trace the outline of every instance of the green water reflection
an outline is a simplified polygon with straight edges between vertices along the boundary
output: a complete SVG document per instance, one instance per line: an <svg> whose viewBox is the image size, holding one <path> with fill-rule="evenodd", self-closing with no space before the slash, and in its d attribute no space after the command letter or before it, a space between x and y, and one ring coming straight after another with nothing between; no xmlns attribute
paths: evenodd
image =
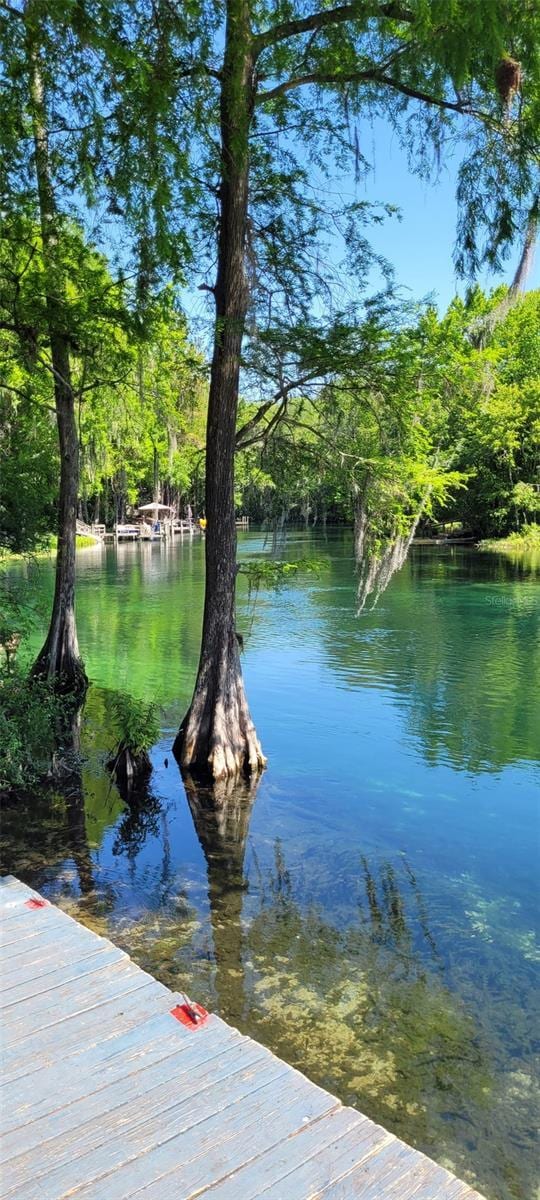
<svg viewBox="0 0 540 1200"><path fill-rule="evenodd" d="M271 763L256 792L237 788L217 814L202 791L186 793L170 755L171 738L188 697L198 650L203 580L201 546L125 548L81 560L79 625L87 663L94 681L84 716L85 764L68 797L31 796L4 813L4 865L128 949L138 962L172 987L190 994L266 1044L318 1082L466 1177L494 1200L531 1200L536 1193L534 1064L537 968L538 640L537 576L526 565L458 550L417 549L372 612L355 617L355 580L350 538L338 532L327 539L291 535L284 551L294 558L311 552L323 563L318 577L298 578L277 593L261 594L254 613L242 593L238 624L248 631L245 668L253 709ZM126 809L101 764L110 743L110 689L123 688L163 704L163 731L149 788ZM261 552L264 540L253 535L243 541L243 554ZM38 584L45 592L51 581L41 569Z"/></svg>

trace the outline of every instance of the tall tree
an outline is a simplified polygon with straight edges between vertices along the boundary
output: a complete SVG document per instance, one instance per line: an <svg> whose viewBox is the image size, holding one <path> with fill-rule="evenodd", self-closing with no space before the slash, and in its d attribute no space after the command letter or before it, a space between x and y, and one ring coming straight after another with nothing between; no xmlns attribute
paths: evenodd
<svg viewBox="0 0 540 1200"><path fill-rule="evenodd" d="M120 211L137 235L141 296L152 286L157 260L181 261L191 226L194 264L208 268L202 284L213 294L215 306L207 446L206 507L208 520L206 593L200 665L192 703L174 745L184 770L204 771L214 778L260 769L264 760L246 702L234 626L235 561L234 446L242 350L247 339L256 340L263 325L334 307L338 291L344 299L344 274L334 268L336 241L349 256L346 284L366 290L374 260L361 230L367 206L330 201L323 182L349 154L359 170L364 164L357 126L362 119L381 115L390 121L410 153L411 167L427 174L448 143L460 135L468 145L460 175L459 266L475 270L483 260L497 266L532 207L539 104L538 71L538 12L516 0L457 0L449 8L437 0L358 0L330 6L321 1L271 4L252 0L193 0L188 6L165 0L82 2L67 14L78 35L85 25L89 46L99 45L107 66L98 85L93 64L94 95L108 119L101 122L102 164ZM58 8L53 4L51 19L59 30Z"/></svg>
<svg viewBox="0 0 540 1200"><path fill-rule="evenodd" d="M2 171L2 203L4 228L16 238L21 231L19 219L23 213L35 221L39 230L30 257L39 252L45 301L45 317L47 329L47 365L51 376L59 441L60 475L57 528L58 532L55 590L48 636L34 666L35 674L50 679L66 690L80 691L87 683L78 645L74 608L76 524L79 471L79 451L72 363L73 332L69 327L68 282L63 240L66 212L65 197L79 182L81 157L67 150L65 139L71 127L82 128L81 99L83 109L87 102L74 84L81 64L73 36L69 54L63 45L64 65L60 53L60 38L55 37L59 7L55 5L48 10L41 0L26 0L22 5L0 5L0 34L4 107L1 129ZM26 337L14 312L13 331Z"/></svg>
<svg viewBox="0 0 540 1200"><path fill-rule="evenodd" d="M75 547L80 468L78 413L82 400L98 382L80 379L88 347L81 347L81 297L94 319L94 333L99 312L111 314L119 299L113 279L103 277L102 263L92 263L79 226L90 226L90 214L98 198L103 198L107 187L98 187L97 166L102 167L103 131L103 100L100 85L103 50L98 48L98 33L106 27L106 11L66 5L60 0L22 0L0 4L0 77L4 96L0 127L0 182L3 233L21 270L4 274L1 301L12 308L3 328L20 340L22 355L49 374L58 431L60 473L57 518L58 539L54 596L48 635L34 665L34 674L49 679L61 690L79 692L87 683L79 650L75 620ZM20 308L28 305L28 278L38 263L39 284L34 297L34 310L45 300L36 325L23 322ZM21 246L29 252L21 267Z"/></svg>
<svg viewBox="0 0 540 1200"><path fill-rule="evenodd" d="M59 681L69 690L78 690L87 684L79 649L75 621L75 570L76 524L79 472L79 452L68 332L65 326L65 318L63 265L58 253L59 236L58 216L53 189L48 136L47 105L41 61L39 24L35 19L32 3L28 0L25 12L25 41L29 99L28 109L31 117L35 170L45 281L48 331L60 454L60 481L58 507L58 536L54 598L49 629L44 645L34 665L34 674Z"/></svg>
<svg viewBox="0 0 540 1200"><path fill-rule="evenodd" d="M517 226L516 197L523 199L532 186L531 129L538 110L538 75L536 57L526 47L536 18L519 7L489 0L471 9L460 3L447 13L436 3L353 3L334 6L278 6L277 21L266 23L272 10L245 0L227 0L223 58L219 67L205 66L219 83L219 206L214 340L207 435L207 574L201 657L193 700L175 742L175 752L184 770L204 770L216 779L245 770L256 771L265 763L246 702L234 625L236 554L234 495L234 444L242 347L249 305L272 286L261 287L260 274L281 275L309 301L309 291L298 278L316 239L303 228L303 244L297 243L297 267L282 243L312 204L305 175L298 188L299 159L276 179L276 159L259 147L293 123L300 123L310 154L321 156L325 142L335 151L344 148L338 112L385 112L402 132L418 164L421 154L413 126L416 121L437 152L456 116L464 117L474 148L460 179L463 218L461 244L462 259L478 264L478 196L483 184L483 227L488 229L486 257L495 264ZM272 206L268 192L287 183L298 193L293 220L286 221L279 201ZM506 46L511 43L524 59L523 70L503 87L500 63L510 64ZM519 115L513 103L520 88L525 99ZM260 170L263 161L272 181L265 187ZM408 120L402 121L410 101L413 106ZM495 178L499 186L497 194L489 187ZM476 159L476 178L470 165Z"/></svg>

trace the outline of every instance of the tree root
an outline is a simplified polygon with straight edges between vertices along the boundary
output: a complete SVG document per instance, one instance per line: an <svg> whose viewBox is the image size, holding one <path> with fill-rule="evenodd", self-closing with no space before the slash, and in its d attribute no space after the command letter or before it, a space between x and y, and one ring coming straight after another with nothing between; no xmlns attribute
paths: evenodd
<svg viewBox="0 0 540 1200"><path fill-rule="evenodd" d="M192 703L179 731L173 747L173 752L183 772L211 780L215 782L258 774L264 769L266 762L247 704L236 643L233 635L226 660L216 680L209 669L201 667Z"/></svg>

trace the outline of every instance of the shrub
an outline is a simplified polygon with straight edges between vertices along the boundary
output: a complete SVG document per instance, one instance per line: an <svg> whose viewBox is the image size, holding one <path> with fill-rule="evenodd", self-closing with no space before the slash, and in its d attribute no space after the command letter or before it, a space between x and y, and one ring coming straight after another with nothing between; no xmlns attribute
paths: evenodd
<svg viewBox="0 0 540 1200"><path fill-rule="evenodd" d="M0 791L7 792L26 789L35 785L50 773L56 746L58 725L63 711L63 703L46 682L31 680L17 673L9 674L3 672L0 676Z"/></svg>
<svg viewBox="0 0 540 1200"><path fill-rule="evenodd" d="M157 707L124 693L115 693L112 698L112 713L118 736L116 747L107 764L123 798L129 801L135 784L140 785L149 775L152 769L151 761L148 752L159 736L160 730Z"/></svg>
<svg viewBox="0 0 540 1200"><path fill-rule="evenodd" d="M112 709L114 721L118 735L118 744L127 749L136 757L149 751L158 739L160 733L159 714L156 705L147 703L128 694L122 693L115 693L112 700Z"/></svg>

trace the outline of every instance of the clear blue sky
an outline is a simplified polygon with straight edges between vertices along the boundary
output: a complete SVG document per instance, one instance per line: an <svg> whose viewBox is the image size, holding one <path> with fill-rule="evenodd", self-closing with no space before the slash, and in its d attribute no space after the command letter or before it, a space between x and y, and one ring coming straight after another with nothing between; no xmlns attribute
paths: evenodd
<svg viewBox="0 0 540 1200"><path fill-rule="evenodd" d="M371 129L368 125L359 133L366 143L359 148L375 167L367 179L351 185L359 198L393 204L401 210L402 221L389 217L382 227L376 226L366 231L372 245L394 265L397 281L412 299L419 299L433 292L440 309L444 309L456 292L464 294L465 284L456 278L453 263L457 210L455 197L458 156L441 166L438 179L426 184L410 172L406 157L389 125L379 120ZM484 274L478 282L487 288L512 279L522 248L516 246L501 276ZM540 287L540 255L539 251L527 283L527 288Z"/></svg>
<svg viewBox="0 0 540 1200"><path fill-rule="evenodd" d="M380 119L359 126L360 151L374 169L356 183L353 174L336 173L334 179L327 180L312 170L311 183L322 195L333 191L332 204L339 206L340 197L349 202L355 199L394 206L400 210L401 220L396 216L386 217L382 225L368 224L363 232L375 251L386 259L394 268L396 283L404 300L419 301L430 295L442 314L456 293L464 295L468 283L456 277L453 260L457 221L456 186L460 155L459 145L455 150L453 158L445 158L429 183L411 173L406 155L389 123ZM184 300L193 331L207 338L212 314L207 295L198 291L195 285L184 290ZM477 281L486 290L512 279L521 253L522 245L516 245L500 276L484 272ZM540 288L540 246L526 288ZM334 268L343 257L343 244L338 239L328 255ZM382 283L377 271L372 277L375 291Z"/></svg>

